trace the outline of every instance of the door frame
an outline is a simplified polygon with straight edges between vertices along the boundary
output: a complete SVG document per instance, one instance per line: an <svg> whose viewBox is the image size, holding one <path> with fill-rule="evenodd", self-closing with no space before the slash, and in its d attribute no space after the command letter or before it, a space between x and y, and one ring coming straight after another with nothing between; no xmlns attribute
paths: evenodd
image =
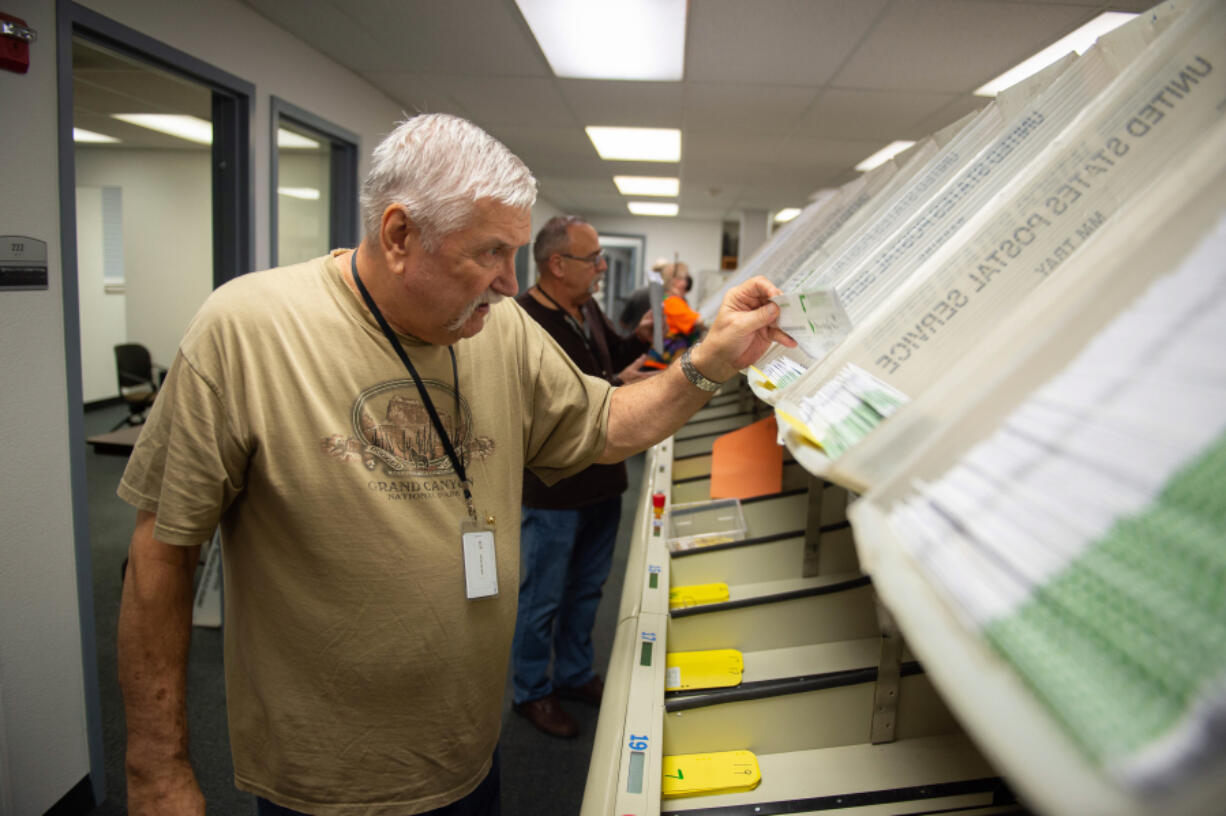
<svg viewBox="0 0 1226 816"><path fill-rule="evenodd" d="M278 215L279 199L277 191L279 164L277 137L278 126L282 118L327 140L331 146L329 220L329 249L356 247L360 233L358 226L358 158L360 150L360 139L358 135L273 94L270 98L270 225L269 267L278 266Z"/></svg>
<svg viewBox="0 0 1226 816"><path fill-rule="evenodd" d="M630 292L621 293L622 297L627 296L637 288L643 285L645 278L647 237L642 234L626 233L598 230L599 235L602 245L614 246L630 249L633 269L633 277ZM614 312L614 306L615 294L613 286L607 285L603 294L603 298L605 302L605 311L616 324L617 316Z"/></svg>
<svg viewBox="0 0 1226 816"><path fill-rule="evenodd" d="M57 127L63 316L67 385L70 489L84 682L87 739L90 765L90 783L95 803L105 801L106 782L94 611L92 557L89 532L88 487L86 483L75 198L75 150L72 136L73 116L73 37L78 37L207 86L213 93L212 193L214 287L254 268L254 222L251 123L254 118L255 85L69 0L56 0Z"/></svg>

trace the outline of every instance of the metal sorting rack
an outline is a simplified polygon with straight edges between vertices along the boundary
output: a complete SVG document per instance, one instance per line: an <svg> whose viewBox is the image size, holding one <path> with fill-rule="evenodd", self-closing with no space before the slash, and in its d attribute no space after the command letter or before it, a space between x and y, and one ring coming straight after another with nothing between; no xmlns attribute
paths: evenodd
<svg viewBox="0 0 1226 816"><path fill-rule="evenodd" d="M619 617L583 805L582 816L656 816L663 813L738 816L842 810L859 814L946 811L981 814L1017 812L1011 793L959 726L908 649L858 564L847 512L848 491L808 475L796 462L785 461L782 492L743 501L745 539L670 554L667 537L670 507L710 498L711 446L717 436L765 417L770 411L739 380L719 394L675 436L650 450L639 500ZM734 750L752 750L761 768L761 784L749 791L662 799L663 757ZM742 682L730 688L665 693L666 661L670 652L736 648L744 655ZM669 610L669 588L716 582L728 583L727 601ZM667 498L662 519L654 518L652 496L661 491Z"/></svg>
<svg viewBox="0 0 1226 816"><path fill-rule="evenodd" d="M766 816L777 813L1020 813L997 773L1006 777L1030 811L1046 814L1132 816L1222 813L1226 795L1226 753L1221 750L1220 679L1196 723L1205 744L1169 789L1143 791L1122 767L1095 763L1014 668L957 614L957 606L906 546L906 522L893 512L923 484L939 478L1066 365L1158 277L1171 273L1191 250L1226 223L1226 118L1221 102L1226 74L1205 69L1226 59L1226 1L1168 0L1107 37L1083 57L1068 59L1026 94L1002 95L967 127L968 141L995 114L1001 131L979 135L1005 141L1037 109L1052 128L968 210L962 227L932 231L932 245L913 246L898 288L885 287L876 308L864 301L854 332L822 360L797 363L808 370L795 381L767 382L759 371L718 396L673 438L652 449L640 499L619 623L582 813L586 816ZM834 459L789 431L782 493L743 502L745 539L671 554L653 519L652 495L665 493L666 506L709 499L710 447L717 435L767 415L767 401L792 415L848 362L871 370L900 330L923 325L933 304L926 291L950 292L967 282L983 291L926 345L915 345L907 366L877 373L912 400ZM1032 217L1035 203L1059 195L1065 178L1122 128L1131 139L1126 161L1115 161L1053 231L1031 245L1034 263L986 284L968 273ZM663 756L748 749L757 756L762 781L753 790L662 800ZM744 679L734 688L666 693L666 655L682 651L732 648L743 653ZM875 240L911 193L898 186L898 198L857 204L864 231L832 234L808 271L838 273L836 252L901 258ZM1163 117L1164 131L1127 124L1170 82L1186 73L1199 79ZM668 588L726 582L728 600L670 611ZM1221 356L1210 343L1171 377L1202 376L1221 384ZM1160 732L1146 747L1165 760L1182 749ZM932 201L921 195L898 215L919 218ZM859 194L850 188L828 202L832 208ZM1090 702L1119 699L1098 690ZM849 508L849 490L865 494Z"/></svg>

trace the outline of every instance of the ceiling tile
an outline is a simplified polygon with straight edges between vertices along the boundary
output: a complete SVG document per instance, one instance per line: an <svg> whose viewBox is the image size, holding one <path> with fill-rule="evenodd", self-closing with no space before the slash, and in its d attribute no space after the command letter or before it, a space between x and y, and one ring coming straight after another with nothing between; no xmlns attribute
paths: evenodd
<svg viewBox="0 0 1226 816"><path fill-rule="evenodd" d="M558 88L576 115L584 125L663 127L680 127L682 123L683 85L679 82L640 82L563 79L557 81Z"/></svg>
<svg viewBox="0 0 1226 816"><path fill-rule="evenodd" d="M86 110L74 108L73 117L73 127L79 127L119 139L119 143L99 144L77 144L75 149L120 149L131 148L209 152L210 147L117 120Z"/></svg>
<svg viewBox="0 0 1226 816"><path fill-rule="evenodd" d="M453 4L427 0L261 0L244 0L250 7L324 53L357 71L396 71L458 75L549 76L553 74L513 3L488 0Z"/></svg>
<svg viewBox="0 0 1226 816"><path fill-rule="evenodd" d="M699 179L684 182L678 201L682 208L688 211L703 209L711 209L723 211L732 206L743 190L740 185L726 185L716 177L704 183Z"/></svg>
<svg viewBox="0 0 1226 816"><path fill-rule="evenodd" d="M562 127L575 127L579 124L559 92L553 79L502 77L448 77L441 80L440 85L448 89L449 95L465 109L472 112L475 120L484 127L503 125Z"/></svg>
<svg viewBox="0 0 1226 816"><path fill-rule="evenodd" d="M687 170L683 177L683 183L692 178L707 178L720 180L719 189L732 186L745 188L757 185L771 185L796 183L796 174L792 171L761 162L760 157L755 156L749 160L732 161L722 160L698 160L687 164ZM809 181L804 179L805 185Z"/></svg>
<svg viewBox="0 0 1226 816"><path fill-rule="evenodd" d="M968 92L1078 27L1094 15L1084 7L1037 3L991 2L984 0L897 0L831 82L842 87L887 90L914 90Z"/></svg>
<svg viewBox="0 0 1226 816"><path fill-rule="evenodd" d="M624 200L612 187L612 175L680 175L683 217L731 216L746 207L767 208L802 204L813 190L851 180L853 164L895 138L921 138L987 103L969 91L1105 8L1104 0L689 0L685 81L668 83L555 79L512 0L243 0L247 5L335 61L360 74L410 112L442 111L470 118L503 141L539 175L543 197L571 212L625 215ZM682 127L682 163L602 162L582 130L582 125ZM1144 10L1155 0L1121 0L1113 8Z"/></svg>
<svg viewBox="0 0 1226 816"><path fill-rule="evenodd" d="M753 133L736 133L719 130L709 130L695 129L683 134L682 151L683 165L687 170L696 162L742 161L747 157L767 163L784 137L778 135Z"/></svg>
<svg viewBox="0 0 1226 816"><path fill-rule="evenodd" d="M692 0L689 7L685 75L688 81L721 81L792 84L815 86L825 84L871 25L887 0L753 0Z"/></svg>
<svg viewBox="0 0 1226 816"><path fill-rule="evenodd" d="M603 178L578 178L561 176L538 177L538 182L542 190L548 189L566 193L571 196L593 196L620 195L610 176Z"/></svg>
<svg viewBox="0 0 1226 816"><path fill-rule="evenodd" d="M816 92L813 88L794 86L687 82L684 93L684 123L686 128L727 131L753 131L763 134L783 134L789 132L815 98Z"/></svg>
<svg viewBox="0 0 1226 816"><path fill-rule="evenodd" d="M838 140L799 135L795 135L781 142L772 155L772 161L778 167L797 170L807 168L815 172L825 173L831 170L852 166L887 143L876 140Z"/></svg>
<svg viewBox="0 0 1226 816"><path fill-rule="evenodd" d="M340 16L352 15L362 19L368 33L381 47L377 52L354 55L353 60L359 69L381 69L440 75L551 77L552 72L530 32L513 3L484 0L461 3L441 3L437 0L346 0L336 4Z"/></svg>
<svg viewBox="0 0 1226 816"><path fill-rule="evenodd" d="M328 0L262 0L242 0L245 4L280 27L349 68L359 72L364 68L396 68L393 57L370 33L373 4L368 2L355 2L342 9Z"/></svg>
<svg viewBox="0 0 1226 816"><path fill-rule="evenodd" d="M971 94L963 94L956 97L945 106L914 126L912 134L906 138L916 139L933 134L956 121L966 114L981 110L989 104L990 100L983 97L978 97Z"/></svg>
<svg viewBox="0 0 1226 816"><path fill-rule="evenodd" d="M797 132L810 136L833 139L849 139L892 140L898 138L916 138L915 125L947 106L956 98L955 94L926 92L896 92L831 88L822 92L815 105L808 110L797 126Z"/></svg>
<svg viewBox="0 0 1226 816"><path fill-rule="evenodd" d="M451 88L444 77L395 72L372 71L361 75L400 105L409 116L424 113L448 113L471 119L474 115L451 95Z"/></svg>
<svg viewBox="0 0 1226 816"><path fill-rule="evenodd" d="M551 177L573 176L584 177L596 177L603 174L606 163L601 161L583 131L578 128L556 128L525 126L495 126L487 130L515 153L536 173Z"/></svg>
<svg viewBox="0 0 1226 816"><path fill-rule="evenodd" d="M1111 10L1111 11L1140 12L1146 11L1158 4L1151 0L1109 0L1105 2L1101 0L1019 0L1023 2L1034 4L1041 3L1051 5L1077 6L1091 8L1097 12ZM1000 0L980 0L978 1L997 2Z"/></svg>
<svg viewBox="0 0 1226 816"><path fill-rule="evenodd" d="M186 114L209 120L212 116L211 92L201 85L190 89L179 83L169 83L153 75L119 76L110 73L101 84L74 74L73 91L73 107L109 115L115 113L167 113Z"/></svg>

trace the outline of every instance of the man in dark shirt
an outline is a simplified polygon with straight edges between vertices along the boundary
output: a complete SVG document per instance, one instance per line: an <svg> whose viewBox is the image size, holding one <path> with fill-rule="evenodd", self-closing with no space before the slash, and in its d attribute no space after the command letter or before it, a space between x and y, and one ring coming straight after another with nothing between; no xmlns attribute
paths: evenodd
<svg viewBox="0 0 1226 816"><path fill-rule="evenodd" d="M528 470L524 474L521 537L521 583L512 657L515 710L548 735L570 738L579 733L575 720L556 702L559 695L599 705L604 682L594 673L591 634L603 584L609 574L627 476L624 464L595 465L548 488ZM651 338L651 319L645 319L630 337L621 337L592 298L607 267L595 228L575 216L557 216L545 224L536 237L533 252L539 275L537 284L520 295L516 301L537 320L584 372L618 385L651 375L639 371ZM555 657L552 679L549 672L551 651Z"/></svg>

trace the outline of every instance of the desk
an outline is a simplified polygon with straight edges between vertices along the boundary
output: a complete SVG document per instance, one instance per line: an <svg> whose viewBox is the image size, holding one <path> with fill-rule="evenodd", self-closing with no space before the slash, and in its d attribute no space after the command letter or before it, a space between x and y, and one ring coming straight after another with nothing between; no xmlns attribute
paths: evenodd
<svg viewBox="0 0 1226 816"><path fill-rule="evenodd" d="M100 454L121 455L125 456L130 455L140 435L143 425L127 426L111 432L87 437L86 441Z"/></svg>

